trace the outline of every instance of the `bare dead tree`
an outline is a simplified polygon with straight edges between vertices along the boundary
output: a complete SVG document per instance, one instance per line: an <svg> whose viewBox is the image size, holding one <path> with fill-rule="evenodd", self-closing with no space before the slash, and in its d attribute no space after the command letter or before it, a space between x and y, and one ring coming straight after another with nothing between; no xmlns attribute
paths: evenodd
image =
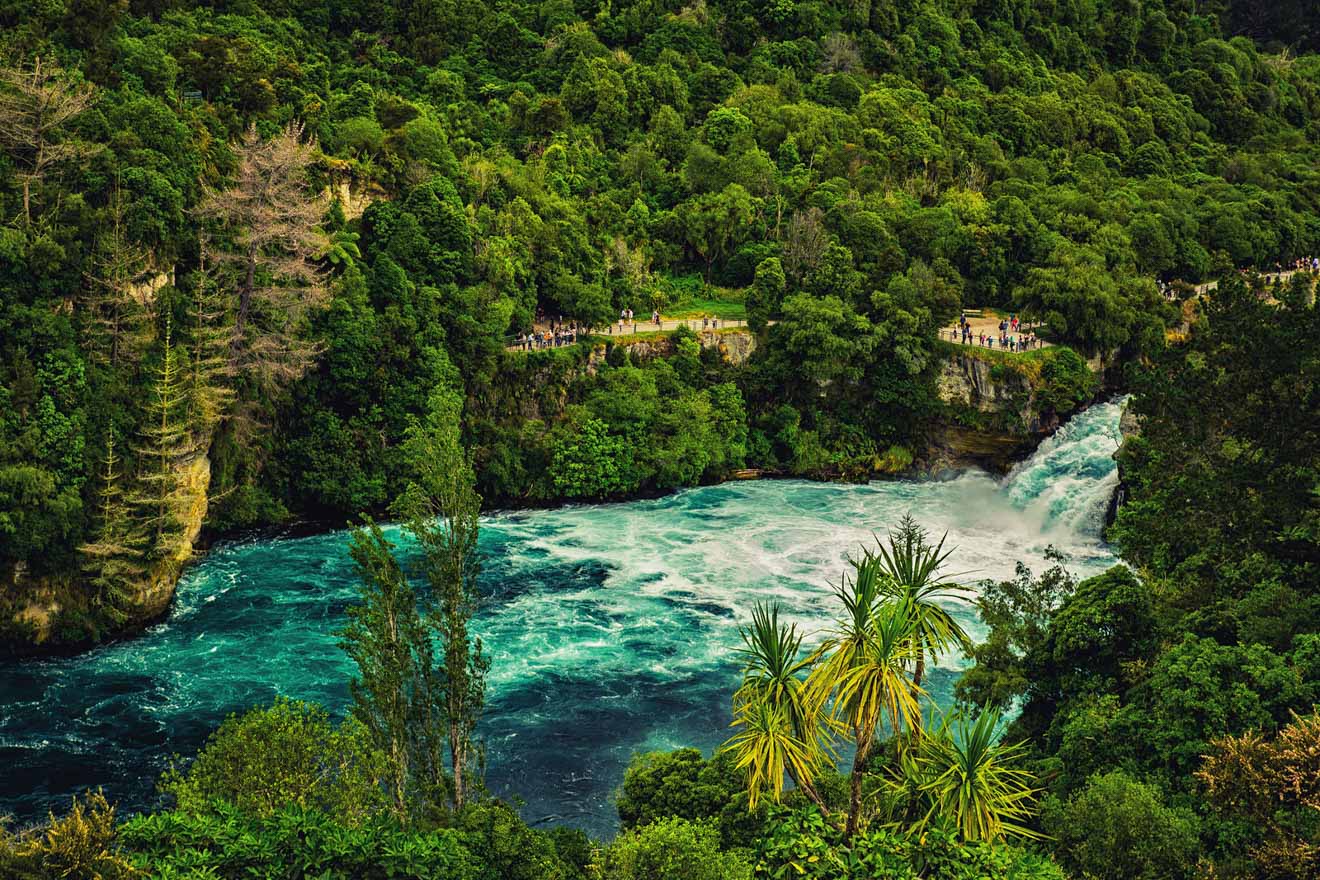
<svg viewBox="0 0 1320 880"><path fill-rule="evenodd" d="M45 63L38 57L30 69L15 67L0 67L0 144L14 159L18 167L17 176L22 186L24 221L31 224L32 187L40 185L57 166L91 155L99 148L95 145L71 136L67 130L68 124L91 106L94 96L91 86L70 80L57 64Z"/></svg>
<svg viewBox="0 0 1320 880"><path fill-rule="evenodd" d="M784 268L792 278L799 281L809 272L817 266L829 244L829 237L824 225L823 214L819 208L813 207L804 212L797 212L789 220L783 248L783 260Z"/></svg>
<svg viewBox="0 0 1320 880"><path fill-rule="evenodd" d="M232 246L213 252L219 267L227 270L236 300L228 365L234 372L274 390L303 374L317 353L314 344L299 334L308 311L324 305L328 296L323 272L316 263L316 255L325 251L326 238L319 224L326 207L325 194L314 191L307 176L315 154L315 144L303 140L303 125L294 122L278 135L266 141L250 126L238 144L238 172L232 187L222 190L208 189L197 213L215 222L226 231Z"/></svg>
<svg viewBox="0 0 1320 880"><path fill-rule="evenodd" d="M91 261L91 270L85 275L88 286L87 309L94 332L87 336L88 351L99 361L116 368L123 358L135 363L150 340L148 303L139 298L150 267L149 252L130 239L125 228L122 193L116 186L107 209L107 221L97 241L97 250Z"/></svg>
<svg viewBox="0 0 1320 880"><path fill-rule="evenodd" d="M821 43L823 57L821 63L821 69L827 73L844 72L852 72L861 68L862 62L860 53L854 40L846 34L836 32L826 36Z"/></svg>

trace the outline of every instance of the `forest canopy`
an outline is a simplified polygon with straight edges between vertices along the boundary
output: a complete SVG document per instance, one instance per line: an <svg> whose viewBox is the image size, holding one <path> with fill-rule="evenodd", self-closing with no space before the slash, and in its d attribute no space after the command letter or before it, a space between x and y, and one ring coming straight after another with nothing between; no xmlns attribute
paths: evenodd
<svg viewBox="0 0 1320 880"><path fill-rule="evenodd" d="M1034 320L1047 338L1086 354L1153 355L1182 316L1156 282L1207 280L1236 267L1268 269L1320 250L1320 62L1305 5L1154 1L945 3L935 0L575 3L69 2L0 4L4 62L0 88L0 568L97 584L86 608L69 605L71 631L99 631L117 581L153 567L194 527L180 475L204 453L210 465L208 527L217 531L307 517L337 521L384 506L406 483L402 440L438 387L459 392L482 495L498 504L621 496L694 484L748 466L799 474L859 475L913 460L942 409L935 392L936 334L964 308L994 308ZM760 341L750 362L733 369L690 340L672 340L672 356L637 364L625 351L585 377L580 353L515 354L506 347L539 320L602 329L626 309L640 315L714 301L747 316ZM548 381L560 394L512 417L508 404Z"/></svg>

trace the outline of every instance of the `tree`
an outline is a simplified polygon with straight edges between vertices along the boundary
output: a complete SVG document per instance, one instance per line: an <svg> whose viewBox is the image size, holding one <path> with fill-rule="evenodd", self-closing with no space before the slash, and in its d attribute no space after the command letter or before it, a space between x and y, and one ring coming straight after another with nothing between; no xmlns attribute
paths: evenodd
<svg viewBox="0 0 1320 880"><path fill-rule="evenodd" d="M707 760L697 748L683 748L668 752L652 752L635 755L629 764L615 802L622 827L628 829L647 825L671 816L692 820L713 819L720 828L723 848L752 846L759 835L765 816L765 810L747 811L746 778L739 772L734 754L729 751L718 751Z"/></svg>
<svg viewBox="0 0 1320 880"><path fill-rule="evenodd" d="M393 507L407 518L407 527L424 550L425 574L432 590L432 604L426 616L426 626L440 638L443 665L436 671L438 699L439 716L426 719L429 723L440 722L447 726L454 810L463 809L469 778L479 751L473 735L484 705L485 677L490 665L479 638L474 638L469 629L478 598L476 579L479 569L477 550L481 497L477 494L471 459L460 442L461 397L445 388L432 393L426 418L408 429L403 452L414 479Z"/></svg>
<svg viewBox="0 0 1320 880"><path fill-rule="evenodd" d="M127 615L125 608L128 601L127 582L141 576L145 570L142 553L144 537L131 523L128 506L123 498L121 461L115 452L115 434L113 428L107 434L105 455L101 463L100 484L97 490L96 532L94 540L86 542L79 548L84 557L83 567L97 604L115 621L123 622Z"/></svg>
<svg viewBox="0 0 1320 880"><path fill-rule="evenodd" d="M304 315L326 301L326 289L315 259L329 249L319 225L324 209L323 199L312 191L307 173L315 155L315 143L303 141L303 126L293 122L273 138L263 141L254 125L248 128L237 146L238 170L234 184L226 190L208 189L197 210L200 217L216 222L226 233L230 246L215 253L229 271L237 300L229 359L232 370L261 384L276 389L304 372L315 353L315 346L298 332Z"/></svg>
<svg viewBox="0 0 1320 880"><path fill-rule="evenodd" d="M628 460L631 456L629 447L624 438L611 435L605 422L595 418L586 418L580 427L560 437L553 446L551 467L555 489L567 498L605 498L636 487L628 483Z"/></svg>
<svg viewBox="0 0 1320 880"><path fill-rule="evenodd" d="M1305 716L1297 716L1272 739L1256 731L1214 739L1196 778L1205 786L1207 801L1219 815L1243 820L1258 832L1260 840L1249 849L1251 866L1256 876L1293 880L1316 876L1320 869L1320 848L1316 845L1317 818L1320 814L1320 716L1313 712Z"/></svg>
<svg viewBox="0 0 1320 880"><path fill-rule="evenodd" d="M934 547L927 542L926 533L908 514L904 516L897 531L889 533L888 546L878 545L879 559L868 549L858 566L878 564L885 576L881 589L890 600L908 604L916 619L912 640L915 661L912 678L915 689L920 687L927 657L933 662L949 648L954 647L967 651L972 648L972 639L941 603L957 598L964 598L969 591L940 577L940 569L952 552L942 550L947 535Z"/></svg>
<svg viewBox="0 0 1320 880"><path fill-rule="evenodd" d="M1048 547L1045 558L1054 564L1037 579L1022 562L1017 563L1015 579L999 582L983 582L974 603L989 633L982 642L973 646L968 653L975 664L959 678L955 692L960 703L974 705L988 704L1003 707L1028 692L1037 677L1037 667L1048 661L1041 656L1052 617L1076 588L1076 582L1063 565L1064 559L1054 547Z"/></svg>
<svg viewBox="0 0 1320 880"><path fill-rule="evenodd" d="M232 329L226 322L228 311L223 292L218 285L209 261L208 241L204 238L200 243L198 266L194 273L192 296L189 303L192 316L192 352L189 390L192 425L200 434L208 434L226 413L236 396L232 384L233 369L227 356L232 342Z"/></svg>
<svg viewBox="0 0 1320 880"><path fill-rule="evenodd" d="M358 826L387 807L379 782L384 769L382 756L373 749L362 723L352 717L335 727L324 709L316 705L280 698L271 706L253 709L242 715L232 714L216 729L186 769L173 767L163 775L159 789L174 798L177 810L194 815L212 814L220 803L229 804L256 818L268 817L291 805L326 812L347 826Z"/></svg>
<svg viewBox="0 0 1320 880"><path fill-rule="evenodd" d="M712 268L715 261L724 257L745 237L753 214L753 199L740 184L731 183L718 193L710 193L698 197L682 214L687 242L706 262L705 283L710 284Z"/></svg>
<svg viewBox="0 0 1320 880"><path fill-rule="evenodd" d="M1026 754L1022 744L1006 745L998 742L999 710L986 708L973 720L960 710L945 715L938 725L930 725L912 747L901 754L898 773L891 775L890 784L898 794L916 789L926 810L914 823L916 831L946 822L956 828L962 840L995 842L1009 837L1037 839L1041 836L1026 825L1033 813L1032 805L1037 793L1033 775L1017 765Z"/></svg>
<svg viewBox="0 0 1320 880"><path fill-rule="evenodd" d="M850 775L850 801L845 834L850 837L858 831L862 818L862 783L881 723L886 721L896 736L921 725L918 698L924 693L908 679L904 668L915 656L916 611L907 600L886 601L883 592L883 571L875 558L856 564L853 578L845 575L833 592L846 612L814 654L807 687L813 703L819 706L831 705L829 718L835 728L849 734L855 749Z"/></svg>
<svg viewBox="0 0 1320 880"><path fill-rule="evenodd" d="M1315 560L1320 549L1320 524L1315 517L1315 487L1320 480L1320 423L1312 416L1320 406L1320 383L1315 380L1320 354L1320 310L1288 295L1277 303L1257 295L1237 278L1225 279L1205 301L1187 345L1170 348L1133 373L1132 411L1143 428L1120 452L1127 497L1111 532L1127 560L1168 582L1182 608L1196 609L1205 627L1233 626L1227 641L1265 642L1282 651L1298 633L1310 632L1320 608L1320 594L1313 589Z"/></svg>
<svg viewBox="0 0 1320 880"><path fill-rule="evenodd" d="M431 654L428 631L419 613L416 597L379 526L367 519L351 535L350 554L362 578L361 603L347 609L348 622L339 633L342 646L359 671L350 684L352 714L364 727L373 746L385 756L384 784L392 811L399 822L408 822L438 781L424 776L418 779L415 757L434 752L428 739L437 735L428 690Z"/></svg>
<svg viewBox="0 0 1320 880"><path fill-rule="evenodd" d="M158 556L169 552L171 543L181 534L182 518L189 501L181 476L181 469L196 450L186 417L187 389L186 357L173 342L171 320L166 316L162 352L141 432L142 442L137 451L139 466L135 489L129 501L138 522L145 532L149 552Z"/></svg>
<svg viewBox="0 0 1320 880"><path fill-rule="evenodd" d="M823 215L819 208L813 208L796 213L790 218L783 246L783 263L788 275L799 284L811 271L816 268L830 243L829 235L824 226Z"/></svg>
<svg viewBox="0 0 1320 880"><path fill-rule="evenodd" d="M835 296L816 296L801 291L784 299L781 320L771 329L771 342L786 361L786 381L800 388L799 395L808 400L820 397L825 386L840 380L853 381L860 379L877 342L871 323L849 304Z"/></svg>
<svg viewBox="0 0 1320 880"><path fill-rule="evenodd" d="M148 312L137 291L148 271L148 253L128 238L124 223L124 209L122 191L116 186L107 209L109 223L99 238L97 252L92 261L93 269L86 274L90 290L86 305L95 331L87 336L94 358L117 368L122 356L136 363L149 339Z"/></svg>
<svg viewBox="0 0 1320 880"><path fill-rule="evenodd" d="M767 788L776 802L780 799L786 774L827 816L829 812L813 785L827 758L819 717L819 707L809 692L804 674L809 668L809 658L800 656L802 639L793 624L780 624L778 607L758 605L753 610L751 624L739 630L745 647L738 650L743 663L743 681L733 697L734 725L743 729L723 746L735 754L737 768L746 772L750 807L755 810L762 790Z"/></svg>
<svg viewBox="0 0 1320 880"><path fill-rule="evenodd" d="M94 94L90 85L70 79L56 63L43 63L38 56L31 69L0 67L0 143L22 169L17 174L22 187L24 222L31 225L32 188L41 185L50 172L62 165L90 155L98 148L68 133L69 125L92 106Z"/></svg>
<svg viewBox="0 0 1320 880"><path fill-rule="evenodd" d="M746 302L748 326L758 334L779 311L786 289L786 280L781 262L778 258L769 257L757 265L753 284L747 293Z"/></svg>
<svg viewBox="0 0 1320 880"><path fill-rule="evenodd" d="M1047 803L1042 813L1044 829L1058 840L1056 849L1058 860L1076 876L1109 880L1181 880L1194 875L1199 847L1199 824L1194 813L1187 809L1167 806L1159 786L1138 781L1120 769L1090 779L1086 787L1062 803L1055 799Z"/></svg>

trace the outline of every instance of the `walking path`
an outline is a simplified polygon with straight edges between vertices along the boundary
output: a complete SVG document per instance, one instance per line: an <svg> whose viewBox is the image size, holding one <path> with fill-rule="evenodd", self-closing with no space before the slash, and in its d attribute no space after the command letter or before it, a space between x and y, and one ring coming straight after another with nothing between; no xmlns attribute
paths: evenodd
<svg viewBox="0 0 1320 880"><path fill-rule="evenodd" d="M552 331L550 324L545 322L536 324L534 332L541 337L540 341L528 343L515 336L506 337L506 349L510 351L527 351L568 345L587 336L605 337L669 333L683 326L694 331L746 328L746 320L707 318L704 328L701 317L677 319L663 317L658 323L650 320L616 321L606 328L561 338L557 344L552 337L547 341L543 338ZM999 345L999 323L1004 316L987 309L979 316L969 316L967 320L972 332L970 342L964 342L955 325L940 329L939 338L957 344L981 348L979 338L982 333L995 339L994 350L1010 352ZM1264 273L1261 277L1271 284L1276 280L1286 280L1301 270L1292 269L1287 271ZM1192 287L1197 294L1204 294L1217 289L1218 281L1210 281ZM1037 338L1026 351L1030 351L1053 346L1052 342ZM1009 335L1021 338L1024 330L1010 331ZM1034 336L1033 327L1026 327L1025 334Z"/></svg>
<svg viewBox="0 0 1320 880"><path fill-rule="evenodd" d="M747 321L740 319L707 319L703 328L703 318L667 319L662 317L661 322L636 320L629 322L614 321L609 327L578 334L578 338L589 336L602 337L659 334L674 331L684 326L696 332L707 330L718 330L747 327ZM560 347L573 342L561 342L559 347L553 344L535 344L529 347L526 343L520 343L517 337L506 337L506 349L510 351L527 351L543 348ZM535 334L545 334L550 332L550 325L546 323L538 323L535 327Z"/></svg>
<svg viewBox="0 0 1320 880"><path fill-rule="evenodd" d="M1298 272L1303 270L1295 269L1278 272L1262 273L1260 277L1268 283L1272 283L1277 280L1286 280L1290 278ZM1204 294L1218 288L1218 279L1192 287L1197 294Z"/></svg>
<svg viewBox="0 0 1320 880"><path fill-rule="evenodd" d="M971 331L970 339L965 342L956 324L942 329L939 338L947 342L1009 353L1019 353L1053 346L1050 342L1039 338L1022 352L1015 352L1001 346L999 324L1001 320L1007 320L1006 316L1000 315L989 310L979 310L983 312L980 316L968 315L966 319ZM1018 330L1008 330L1006 334L1020 340L1024 336L1034 336L1033 328L1021 324ZM980 345L980 336L983 332L986 337L994 339L994 347Z"/></svg>

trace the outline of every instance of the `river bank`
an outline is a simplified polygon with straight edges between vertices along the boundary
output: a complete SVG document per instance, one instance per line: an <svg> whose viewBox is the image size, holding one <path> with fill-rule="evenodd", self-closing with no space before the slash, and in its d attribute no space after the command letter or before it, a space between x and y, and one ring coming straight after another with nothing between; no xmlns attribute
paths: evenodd
<svg viewBox="0 0 1320 880"><path fill-rule="evenodd" d="M942 406L919 449L895 447L873 457L786 472L765 469L756 476L851 482L898 478L948 478L971 466L1002 474L1031 453L1071 415L1104 394L1104 381L1066 348L1014 355L942 344L932 380ZM178 579L215 542L288 533L311 534L342 527L345 521L313 519L236 531L210 529L207 524L211 461L205 454L189 460L183 484L188 494L180 545L132 586L125 621L86 623L93 616L76 576L33 578L16 571L0 588L0 610L8 624L0 629L0 653L25 657L66 655L139 634L168 615ZM580 350L548 352L539 361L526 355L516 361L528 370L475 406L488 417L552 424L563 417L570 403L569 388L582 377L594 376L606 363L612 349L624 348L628 362L638 363L675 356L674 337L650 336L581 345ZM757 350L758 338L746 330L724 329L694 334L702 349L731 372L742 368ZM570 502L562 496L491 499L498 510L550 509ZM608 499L619 502L660 498L673 490L645 487ZM749 476L747 471L729 470L710 484ZM515 394L517 388L536 388L535 395Z"/></svg>

